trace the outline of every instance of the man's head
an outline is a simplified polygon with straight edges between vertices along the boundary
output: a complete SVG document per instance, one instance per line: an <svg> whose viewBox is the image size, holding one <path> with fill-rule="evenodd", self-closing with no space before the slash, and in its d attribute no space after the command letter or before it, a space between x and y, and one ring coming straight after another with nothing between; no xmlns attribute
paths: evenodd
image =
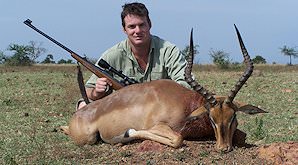
<svg viewBox="0 0 298 165"><path fill-rule="evenodd" d="M146 17L147 21L147 22L151 28L151 21L149 17L149 13L145 5L141 3L135 2L133 3L128 3L122 6L123 10L121 14L122 25L124 29L125 27L125 22L124 18L128 15L133 15L141 17Z"/></svg>
<svg viewBox="0 0 298 165"><path fill-rule="evenodd" d="M151 26L151 22L150 20L148 11L144 4L138 3L129 3L131 4L126 4L123 6L123 10L121 14L121 15L123 30L128 37L129 42L131 46L138 47L148 46L150 44L151 36L150 32Z"/></svg>

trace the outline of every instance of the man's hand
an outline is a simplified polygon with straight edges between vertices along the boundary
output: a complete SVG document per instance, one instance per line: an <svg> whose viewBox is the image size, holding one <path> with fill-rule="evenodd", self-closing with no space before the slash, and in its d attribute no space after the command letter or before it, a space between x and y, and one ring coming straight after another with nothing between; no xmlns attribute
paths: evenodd
<svg viewBox="0 0 298 165"><path fill-rule="evenodd" d="M108 78L98 78L95 85L95 88L86 88L87 97L92 100L97 100L105 96L106 92L108 92L108 91L112 85L113 84L106 79ZM80 109L86 105L87 104L83 101L81 101L78 106L77 109Z"/></svg>
<svg viewBox="0 0 298 165"><path fill-rule="evenodd" d="M112 84L113 83L109 82L107 78L99 78L96 80L96 84L95 84L96 86L94 91L93 91L95 96L100 93L107 92Z"/></svg>
<svg viewBox="0 0 298 165"><path fill-rule="evenodd" d="M105 96L106 92L108 92L108 91L112 85L112 83L107 80L109 79L105 78L98 78L96 81L95 88L88 88L86 89L88 98L90 98L92 100L97 100Z"/></svg>

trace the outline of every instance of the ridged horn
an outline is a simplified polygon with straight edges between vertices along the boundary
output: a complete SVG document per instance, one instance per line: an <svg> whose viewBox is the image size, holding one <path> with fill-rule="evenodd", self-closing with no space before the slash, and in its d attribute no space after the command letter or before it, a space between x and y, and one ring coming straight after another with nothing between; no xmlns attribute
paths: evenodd
<svg viewBox="0 0 298 165"><path fill-rule="evenodd" d="M190 42L189 48L189 52L186 58L187 62L187 64L185 70L185 79L188 84L197 92L203 96L211 105L211 106L215 106L217 103L216 99L214 98L212 94L211 94L193 79L191 74L192 70L194 56L194 52L193 35L193 29L191 29Z"/></svg>
<svg viewBox="0 0 298 165"><path fill-rule="evenodd" d="M249 55L246 49L239 31L235 24L234 25L236 31L240 46L244 59L244 61L246 65L246 69L243 74L235 85L233 89L230 92L226 100L226 103L232 103L233 101L233 100L239 91L251 75L253 71L253 67L254 68L252 60L251 60Z"/></svg>

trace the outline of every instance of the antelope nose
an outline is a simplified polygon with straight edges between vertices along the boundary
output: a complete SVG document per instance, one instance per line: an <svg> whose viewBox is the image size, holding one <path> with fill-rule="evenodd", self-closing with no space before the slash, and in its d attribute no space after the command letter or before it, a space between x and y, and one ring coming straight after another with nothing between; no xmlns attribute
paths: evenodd
<svg viewBox="0 0 298 165"><path fill-rule="evenodd" d="M219 146L218 148L218 151L223 152L227 152L231 151L232 147L231 147L227 145L223 146Z"/></svg>

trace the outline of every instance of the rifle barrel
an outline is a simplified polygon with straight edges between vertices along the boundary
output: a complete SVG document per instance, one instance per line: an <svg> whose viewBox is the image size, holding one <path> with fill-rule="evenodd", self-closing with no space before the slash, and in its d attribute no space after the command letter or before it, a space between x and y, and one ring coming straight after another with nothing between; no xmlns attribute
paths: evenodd
<svg viewBox="0 0 298 165"><path fill-rule="evenodd" d="M56 44L71 54L72 57L74 58L89 70L99 77L105 77L114 85L111 87L117 90L121 88L126 85L121 83L117 80L112 77L104 70L98 67L84 58L79 55L62 44L46 34L31 24L33 22L29 19L28 19L23 23L25 24L40 34Z"/></svg>
<svg viewBox="0 0 298 165"><path fill-rule="evenodd" d="M74 53L77 54L62 44L46 34L40 30L35 27L35 26L31 24L33 22L29 19L28 18L25 22L24 20L24 24L25 24L34 30L42 35L56 44L65 50L72 54Z"/></svg>

